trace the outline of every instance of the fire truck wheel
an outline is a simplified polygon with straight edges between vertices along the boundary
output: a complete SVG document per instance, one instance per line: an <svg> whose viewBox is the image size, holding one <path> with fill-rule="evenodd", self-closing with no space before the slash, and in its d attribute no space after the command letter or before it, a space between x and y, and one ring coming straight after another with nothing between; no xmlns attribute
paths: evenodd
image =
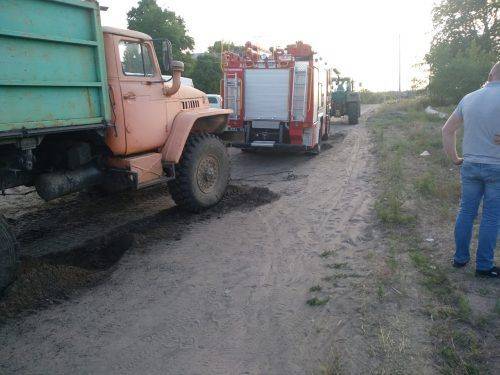
<svg viewBox="0 0 500 375"><path fill-rule="evenodd" d="M176 169L176 179L169 182L169 189L172 197L176 204L191 212L199 212L216 204L221 200L226 190L228 184L230 172L230 166L229 159L226 148L220 139L212 134L198 134L189 136L179 163Z"/></svg>
<svg viewBox="0 0 500 375"><path fill-rule="evenodd" d="M318 137L316 145L313 147L309 153L312 155L319 155L321 152L321 143L322 135L320 134L318 134ZM321 130L320 131L321 133Z"/></svg>
<svg viewBox="0 0 500 375"><path fill-rule="evenodd" d="M321 138L321 140L326 141L329 139L330 125L328 120L327 119L325 126L324 132Z"/></svg>
<svg viewBox="0 0 500 375"><path fill-rule="evenodd" d="M18 253L18 245L14 235L4 217L0 214L0 296L6 287L10 285L15 278L19 266Z"/></svg>

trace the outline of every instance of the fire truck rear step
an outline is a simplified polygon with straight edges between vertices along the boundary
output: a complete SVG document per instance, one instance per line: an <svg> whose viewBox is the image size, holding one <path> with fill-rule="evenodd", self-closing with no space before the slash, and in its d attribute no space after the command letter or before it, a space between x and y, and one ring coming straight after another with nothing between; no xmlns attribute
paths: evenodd
<svg viewBox="0 0 500 375"><path fill-rule="evenodd" d="M274 146L276 142L272 141L254 141L249 144L253 147L274 147Z"/></svg>

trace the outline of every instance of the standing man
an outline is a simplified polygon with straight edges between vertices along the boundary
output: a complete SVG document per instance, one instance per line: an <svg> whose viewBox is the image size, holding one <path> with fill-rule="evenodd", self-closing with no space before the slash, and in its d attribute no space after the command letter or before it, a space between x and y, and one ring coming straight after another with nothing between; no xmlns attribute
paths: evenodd
<svg viewBox="0 0 500 375"><path fill-rule="evenodd" d="M454 257L453 266L459 268L466 266L470 258L469 251L473 228L473 223L476 217L481 200L483 201L482 216L479 231L479 237L476 258L476 276L498 278L500 269L494 265L494 254L500 222L500 62L497 62L490 72L488 81L484 87L465 96L442 128L444 150L456 165L461 165L461 196L460 209L456 220L455 233L456 252ZM458 157L456 149L456 132L463 123L464 128L463 151L463 158Z"/></svg>

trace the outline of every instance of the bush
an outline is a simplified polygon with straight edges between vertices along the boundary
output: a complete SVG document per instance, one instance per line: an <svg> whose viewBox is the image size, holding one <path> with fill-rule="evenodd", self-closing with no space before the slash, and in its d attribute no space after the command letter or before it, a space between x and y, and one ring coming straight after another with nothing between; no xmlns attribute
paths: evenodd
<svg viewBox="0 0 500 375"><path fill-rule="evenodd" d="M454 55L452 46L445 44L434 45L426 59L430 62L431 70L431 74L429 80L429 91L432 103L436 105L443 105L456 104L468 93L479 89L486 81L490 70L495 60L494 54L485 52L476 45L473 41L465 50Z"/></svg>

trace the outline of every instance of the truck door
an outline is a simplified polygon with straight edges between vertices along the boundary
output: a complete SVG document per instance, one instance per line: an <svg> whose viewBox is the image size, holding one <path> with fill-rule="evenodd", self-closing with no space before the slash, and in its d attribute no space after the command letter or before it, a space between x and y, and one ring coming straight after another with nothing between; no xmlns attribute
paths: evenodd
<svg viewBox="0 0 500 375"><path fill-rule="evenodd" d="M132 39L122 38L119 42L118 49L121 66L120 85L124 112L126 136L126 155L155 150L165 143L167 136L167 112L166 97L162 94L163 82L157 61L154 56L151 44Z"/></svg>

